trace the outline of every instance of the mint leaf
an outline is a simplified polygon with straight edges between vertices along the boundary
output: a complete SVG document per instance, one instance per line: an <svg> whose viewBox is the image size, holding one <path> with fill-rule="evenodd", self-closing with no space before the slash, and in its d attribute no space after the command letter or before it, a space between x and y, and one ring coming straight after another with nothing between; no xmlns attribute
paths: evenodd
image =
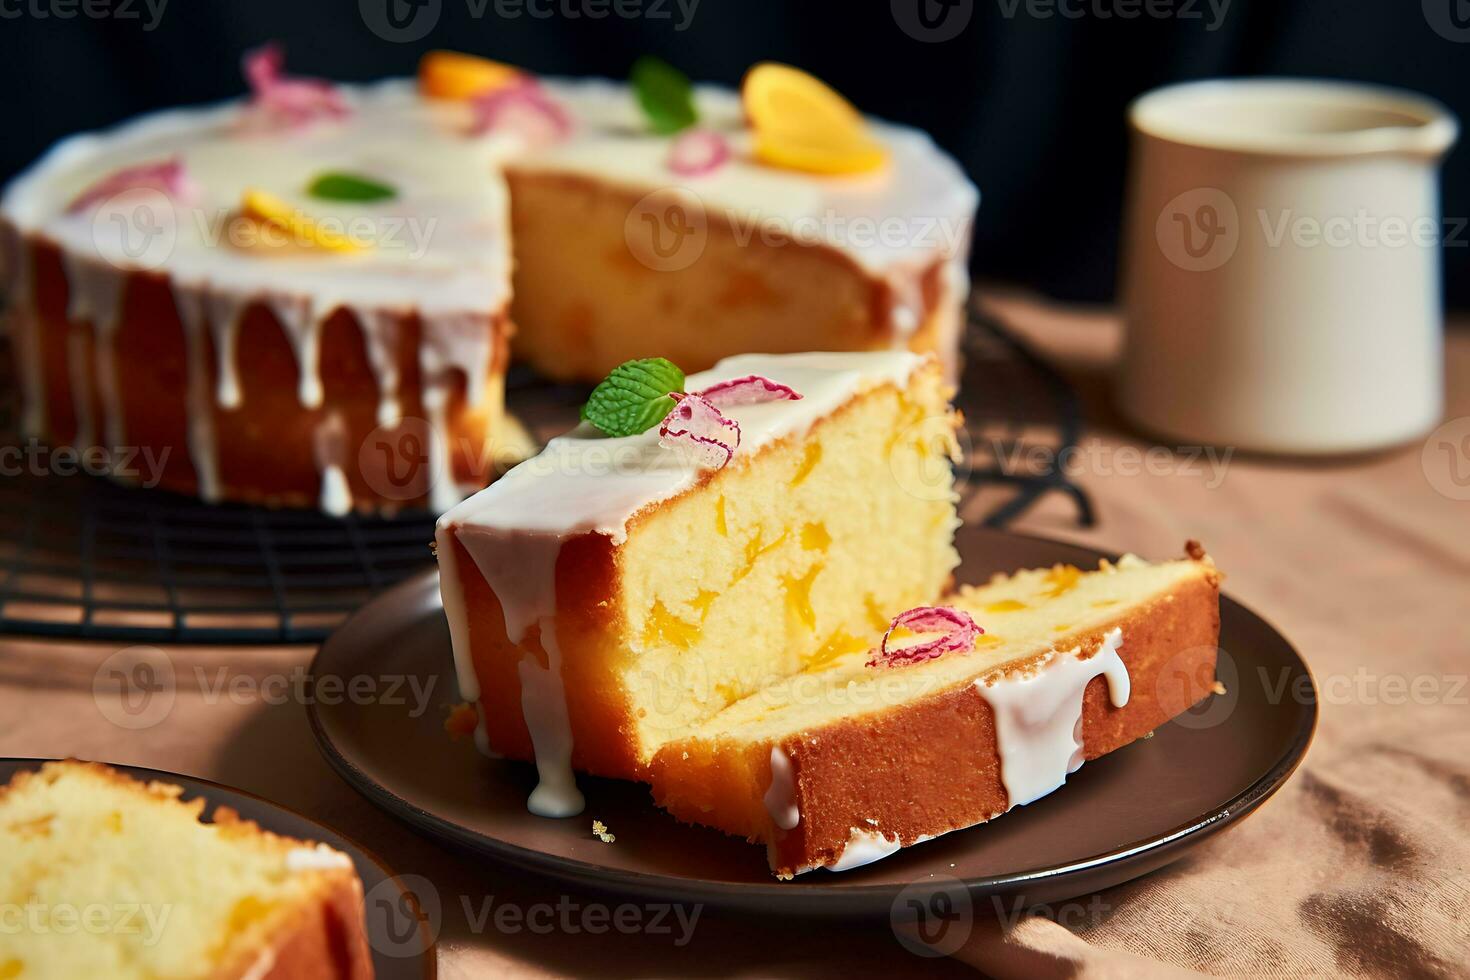
<svg viewBox="0 0 1470 980"><path fill-rule="evenodd" d="M307 188L308 194L317 198L331 200L367 202L391 199L397 195L395 189L384 183L358 175L342 172L329 172L318 175Z"/></svg>
<svg viewBox="0 0 1470 980"><path fill-rule="evenodd" d="M694 105L692 85L688 77L668 63L656 57L642 56L633 64L630 81L640 106L648 117L654 132L661 134L673 134L692 125L697 121L697 112Z"/></svg>
<svg viewBox="0 0 1470 980"><path fill-rule="evenodd" d="M581 417L609 436L619 437L639 434L658 424L675 406L669 392L683 392L685 377L680 368L662 357L628 361L618 366L595 388L581 412Z"/></svg>

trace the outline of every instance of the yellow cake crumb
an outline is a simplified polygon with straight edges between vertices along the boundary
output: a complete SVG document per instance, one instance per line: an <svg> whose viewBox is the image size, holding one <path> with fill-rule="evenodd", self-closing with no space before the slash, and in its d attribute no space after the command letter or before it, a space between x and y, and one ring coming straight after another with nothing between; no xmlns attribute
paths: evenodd
<svg viewBox="0 0 1470 980"><path fill-rule="evenodd" d="M608 827L600 820L594 819L592 823L593 834L604 843L609 844L614 843L616 839L615 835L608 831Z"/></svg>

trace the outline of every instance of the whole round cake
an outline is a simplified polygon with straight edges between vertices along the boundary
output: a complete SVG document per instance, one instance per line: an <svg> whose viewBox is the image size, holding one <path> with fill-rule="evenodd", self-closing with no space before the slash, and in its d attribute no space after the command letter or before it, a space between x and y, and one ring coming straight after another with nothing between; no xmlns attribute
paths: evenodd
<svg viewBox="0 0 1470 980"><path fill-rule="evenodd" d="M346 511L449 506L527 452L525 436L504 409L504 376L513 355L551 379L596 380L622 361L659 353L694 371L739 352L934 350L953 370L965 296L968 242L978 194L957 165L920 132L865 118L818 80L785 65L757 65L738 92L694 85L667 64L644 58L629 81L539 79L510 66L441 51L427 56L417 78L350 87L286 74L277 47L246 55L249 97L215 106L166 111L61 142L8 187L0 204L0 250L27 437L84 451L146 453L161 463L158 485L202 497Z"/></svg>

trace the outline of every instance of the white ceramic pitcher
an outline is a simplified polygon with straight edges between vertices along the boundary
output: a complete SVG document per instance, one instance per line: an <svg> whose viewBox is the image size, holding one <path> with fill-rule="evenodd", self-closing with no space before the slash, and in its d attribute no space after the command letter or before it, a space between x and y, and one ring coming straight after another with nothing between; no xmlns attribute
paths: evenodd
<svg viewBox="0 0 1470 980"><path fill-rule="evenodd" d="M1443 409L1440 241L1457 227L1439 219L1438 162L1457 137L1457 120L1439 103L1410 93L1354 84L1310 80L1252 79L1198 82L1168 87L1143 95L1131 106L1132 154L1125 225L1121 293L1128 333L1115 393L1121 410L1144 429L1175 439L1278 453L1321 454L1367 450L1405 442L1434 428Z"/></svg>

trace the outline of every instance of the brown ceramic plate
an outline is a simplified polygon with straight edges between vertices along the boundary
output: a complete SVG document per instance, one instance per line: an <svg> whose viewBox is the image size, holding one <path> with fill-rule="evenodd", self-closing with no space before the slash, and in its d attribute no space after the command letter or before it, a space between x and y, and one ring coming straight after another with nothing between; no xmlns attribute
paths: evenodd
<svg viewBox="0 0 1470 980"><path fill-rule="evenodd" d="M581 777L588 808L580 817L557 821L528 814L524 802L535 781L533 766L481 757L467 739L451 741L442 724L458 697L435 573L401 584L367 606L329 638L312 664L317 696L307 700L313 730L329 762L367 798L407 822L506 864L560 880L660 901L699 902L748 910L804 915L888 914L900 893L911 898L915 889L963 889L973 900L992 895L1044 903L1092 892L1152 871L1254 809L1286 780L1307 751L1317 716L1315 689L1305 664L1284 638L1260 618L1232 600L1223 599L1220 677L1227 691L1159 729L1154 736L1084 766L1059 791L1000 819L912 847L867 867L841 873L816 871L782 883L769 876L763 848L707 829L683 825L655 807L645 786ZM985 582L994 572L1066 562L1089 568L1105 555L1076 546L982 528L966 528L958 534L963 582ZM617 842L605 845L590 833L594 817L609 826ZM423 712L415 709L414 685L430 692ZM352 679L382 697L352 697Z"/></svg>
<svg viewBox="0 0 1470 980"><path fill-rule="evenodd" d="M436 951L414 900L390 870L378 858L342 835L297 813L259 797L206 780L147 768L113 765L115 769L144 782L156 780L180 786L184 791L181 798L186 801L202 796L206 801L203 817L208 822L218 806L227 806L265 830L303 840L325 843L350 856L364 887L369 940L376 980L434 980L437 974ZM7 783L17 772L37 770L47 759L0 759L0 785Z"/></svg>

